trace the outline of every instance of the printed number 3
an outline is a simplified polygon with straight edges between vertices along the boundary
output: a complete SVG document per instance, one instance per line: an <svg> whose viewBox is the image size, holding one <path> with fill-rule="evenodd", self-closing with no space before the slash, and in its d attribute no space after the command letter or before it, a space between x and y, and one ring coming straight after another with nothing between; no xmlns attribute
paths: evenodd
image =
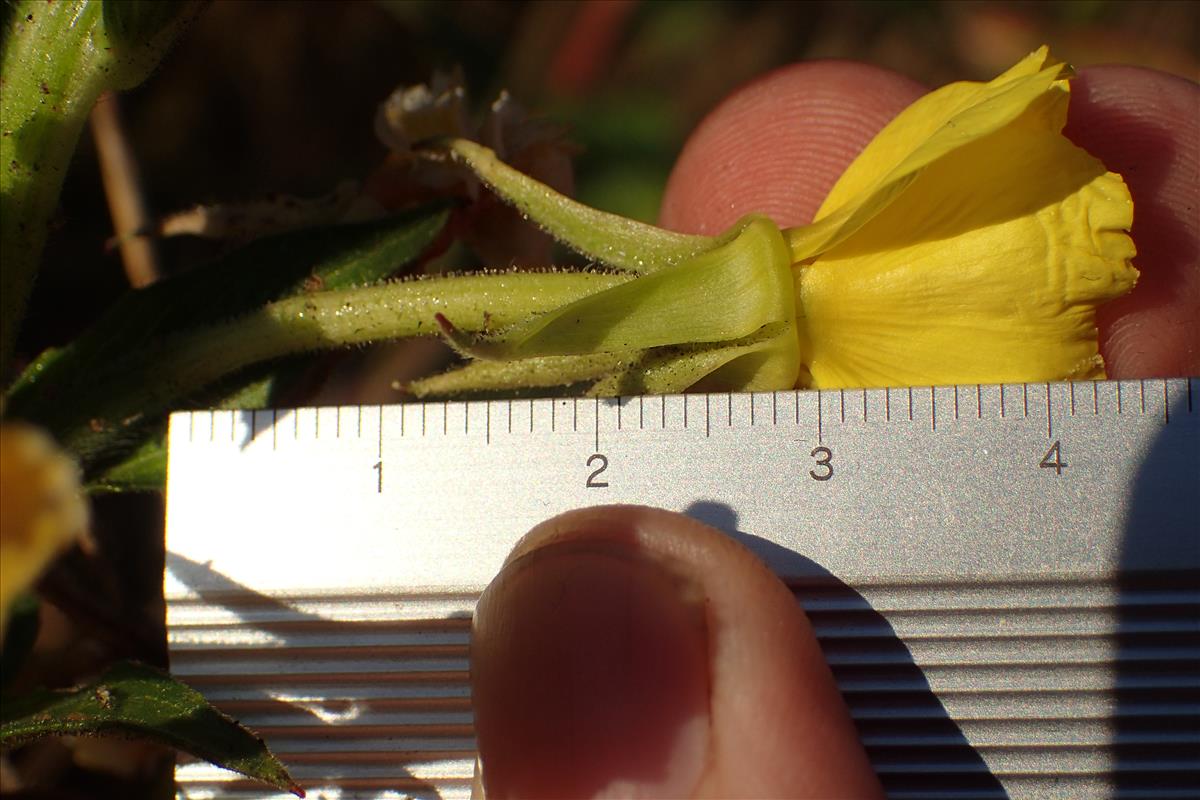
<svg viewBox="0 0 1200 800"><path fill-rule="evenodd" d="M816 459L816 465L817 469L810 470L810 475L814 480L821 481L827 481L833 477L834 471L831 463L832 457L832 452L828 447L820 446L813 449L810 455Z"/></svg>

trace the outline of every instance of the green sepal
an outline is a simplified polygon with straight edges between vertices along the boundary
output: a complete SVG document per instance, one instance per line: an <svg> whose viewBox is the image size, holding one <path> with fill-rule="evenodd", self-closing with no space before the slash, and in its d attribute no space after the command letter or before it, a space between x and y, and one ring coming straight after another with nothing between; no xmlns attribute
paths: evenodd
<svg viewBox="0 0 1200 800"><path fill-rule="evenodd" d="M680 263L574 302L468 346L469 354L482 359L506 360L542 356L634 351L664 346L726 342L741 339L773 323L795 324L794 288L787 248L778 228L764 217L749 217L737 226L737 235L725 244Z"/></svg>
<svg viewBox="0 0 1200 800"><path fill-rule="evenodd" d="M436 154L444 147L455 159L464 163L485 183L499 195L551 235L576 251L603 264L639 274L648 273L682 261L719 244L724 239L677 233L594 209L565 196L502 162L492 150L467 139L439 140L429 152Z"/></svg>
<svg viewBox="0 0 1200 800"><path fill-rule="evenodd" d="M640 362L641 353L597 353L577 356L549 356L507 361L476 361L441 374L414 381L406 385L405 392L417 398L454 395L468 393L509 392L535 388L553 388L593 382L615 372L624 371Z"/></svg>
<svg viewBox="0 0 1200 800"><path fill-rule="evenodd" d="M651 352L634 367L613 373L598 380L587 392L588 396L606 397L645 394L673 394L689 390L708 391L754 391L773 390L792 385L799 362L799 350L793 327L777 322L737 342L722 344L690 345L660 348Z"/></svg>

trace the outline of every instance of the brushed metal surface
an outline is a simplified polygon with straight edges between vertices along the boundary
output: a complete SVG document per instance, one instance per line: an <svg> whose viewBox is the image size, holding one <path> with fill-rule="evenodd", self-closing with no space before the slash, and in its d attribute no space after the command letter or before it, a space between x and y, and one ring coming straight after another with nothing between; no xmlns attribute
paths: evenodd
<svg viewBox="0 0 1200 800"><path fill-rule="evenodd" d="M632 501L683 511L725 530L755 550L788 582L811 617L879 775L893 797L1180 797L1200 795L1200 418L1195 379L847 391L485 402L177 414L170 422L166 584L172 669L264 736L313 798L466 797L474 760L465 653L473 603L517 537L547 516L584 505ZM181 764L177 773L182 797L263 797L261 790L207 764Z"/></svg>

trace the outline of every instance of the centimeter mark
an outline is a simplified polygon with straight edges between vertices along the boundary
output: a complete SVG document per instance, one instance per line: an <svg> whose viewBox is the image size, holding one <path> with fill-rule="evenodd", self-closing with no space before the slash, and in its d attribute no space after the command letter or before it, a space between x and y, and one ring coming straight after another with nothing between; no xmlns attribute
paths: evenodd
<svg viewBox="0 0 1200 800"><path fill-rule="evenodd" d="M819 446L823 441L822 414L822 399L820 394L816 394L817 414L817 422L818 442Z"/></svg>

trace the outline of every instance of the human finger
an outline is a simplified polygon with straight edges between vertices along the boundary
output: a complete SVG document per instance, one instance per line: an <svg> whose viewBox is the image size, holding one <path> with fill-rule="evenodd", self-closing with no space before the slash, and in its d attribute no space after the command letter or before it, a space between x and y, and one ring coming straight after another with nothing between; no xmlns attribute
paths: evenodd
<svg viewBox="0 0 1200 800"><path fill-rule="evenodd" d="M659 222L668 228L691 233L714 234L722 232L748 212L764 213L782 226L807 224L841 173L884 125L926 91L920 84L888 70L856 62L816 61L783 67L738 90L710 113L690 136L667 182Z"/></svg>
<svg viewBox="0 0 1200 800"><path fill-rule="evenodd" d="M534 528L518 545L477 606L471 646L472 693L483 776L488 797L878 797L881 792L812 630L790 591L749 551L717 530L675 513L642 507L606 506L567 513Z"/></svg>
<svg viewBox="0 0 1200 800"><path fill-rule="evenodd" d="M1200 374L1200 209L1200 86L1189 80L1150 69L1124 66L1101 66L1082 69L1073 83L1066 135L1105 164L1108 169L1123 175L1135 203L1132 234L1138 253L1133 262L1141 273L1134 291L1101 307L1098 312L1101 351L1111 378L1173 377Z"/></svg>

